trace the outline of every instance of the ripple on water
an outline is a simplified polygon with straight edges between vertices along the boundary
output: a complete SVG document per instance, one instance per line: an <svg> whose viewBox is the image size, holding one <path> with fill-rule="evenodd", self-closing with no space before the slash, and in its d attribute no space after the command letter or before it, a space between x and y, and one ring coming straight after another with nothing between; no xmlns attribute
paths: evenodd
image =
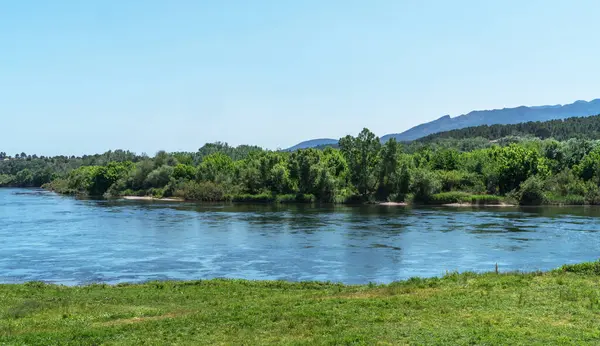
<svg viewBox="0 0 600 346"><path fill-rule="evenodd" d="M0 189L0 238L3 254L0 258L0 282L17 282L39 280L67 284L98 282L114 283L163 279L202 279L220 277L253 279L328 280L349 283L386 282L417 276L441 275L447 271L490 271L497 262L502 270L545 270L567 263L595 260L600 243L600 208L563 208L458 210L443 208L427 209L329 206L321 207L298 206L182 204L133 201L78 200L41 191Z"/></svg>

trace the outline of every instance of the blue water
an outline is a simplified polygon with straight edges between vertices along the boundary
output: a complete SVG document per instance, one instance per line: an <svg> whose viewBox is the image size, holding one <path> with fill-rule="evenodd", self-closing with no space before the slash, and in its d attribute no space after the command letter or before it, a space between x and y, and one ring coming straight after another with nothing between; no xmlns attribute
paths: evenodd
<svg viewBox="0 0 600 346"><path fill-rule="evenodd" d="M350 283L387 282L418 276L426 277L443 275L447 271L492 271L497 262L501 271L515 270L528 271L553 269L563 264L594 260L600 256L600 208L480 209L451 209L447 208L415 209L404 207L364 206L326 206L221 205L134 201L80 200L39 190L17 189L0 189L0 283L17 283L35 280L71 285L99 282L112 283L172 279L181 280L223 277L251 279L316 280Z"/></svg>

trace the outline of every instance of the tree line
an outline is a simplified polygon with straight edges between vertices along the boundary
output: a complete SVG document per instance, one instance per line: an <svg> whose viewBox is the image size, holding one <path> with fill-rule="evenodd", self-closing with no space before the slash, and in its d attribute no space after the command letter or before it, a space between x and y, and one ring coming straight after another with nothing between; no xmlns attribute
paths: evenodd
<svg viewBox="0 0 600 346"><path fill-rule="evenodd" d="M600 204L600 141L573 138L565 141L550 139L523 138L492 142L474 138L450 139L429 144L420 142L405 144L391 140L383 144L371 131L365 129L356 136L347 136L339 140L339 148L307 149L293 152L271 151L252 146L232 147L224 143L207 144L195 152L159 152L152 157L119 150L97 155L78 157L39 157L21 155L0 161L0 186L31 187L41 186L65 194L112 197L129 195L179 198L202 201L295 202L341 203L387 201L440 204L449 203L500 203L504 201L523 204L563 203L570 204Z"/></svg>

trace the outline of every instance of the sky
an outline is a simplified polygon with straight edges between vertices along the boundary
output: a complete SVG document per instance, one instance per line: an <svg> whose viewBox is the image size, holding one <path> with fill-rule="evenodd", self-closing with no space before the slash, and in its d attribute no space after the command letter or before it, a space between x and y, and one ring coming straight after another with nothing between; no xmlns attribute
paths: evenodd
<svg viewBox="0 0 600 346"><path fill-rule="evenodd" d="M600 98L600 20L600 1L594 0L413 0L305 0L301 1L259 0L198 1L194 0L0 0L0 151L44 155L80 155L122 149L152 154L159 150L194 151L207 142L223 141L232 145L253 144L272 149L285 148L310 138L339 138L367 127L378 135L396 133L447 114L455 116L474 110L534 105L561 104Z"/></svg>

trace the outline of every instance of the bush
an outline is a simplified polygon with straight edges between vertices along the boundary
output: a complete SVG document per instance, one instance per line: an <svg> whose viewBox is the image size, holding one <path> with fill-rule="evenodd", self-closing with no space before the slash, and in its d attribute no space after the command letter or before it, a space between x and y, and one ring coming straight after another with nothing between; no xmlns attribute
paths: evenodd
<svg viewBox="0 0 600 346"><path fill-rule="evenodd" d="M460 171L438 171L437 174L442 185L442 191L446 192L455 190L479 193L486 191L484 181L482 176L478 174Z"/></svg>
<svg viewBox="0 0 600 346"><path fill-rule="evenodd" d="M0 174L0 187L4 187L11 186L14 180L14 177L10 175L6 174Z"/></svg>
<svg viewBox="0 0 600 346"><path fill-rule="evenodd" d="M435 204L442 204L463 203L467 203L471 201L471 197L468 193L455 191L456 192L445 192L436 194L432 196L428 201L428 203Z"/></svg>
<svg viewBox="0 0 600 346"><path fill-rule="evenodd" d="M333 201L331 202L338 204L347 204L356 203L353 201L361 199L357 195L355 191L350 188L344 188L334 193Z"/></svg>
<svg viewBox="0 0 600 346"><path fill-rule="evenodd" d="M287 194L283 195L278 195L276 198L276 202L279 203L313 203L316 201L316 197L314 195L310 194Z"/></svg>
<svg viewBox="0 0 600 346"><path fill-rule="evenodd" d="M79 192L77 190L70 188L68 179L56 179L51 182L43 185L42 187L45 189L56 192L56 193L70 195L75 195Z"/></svg>
<svg viewBox="0 0 600 346"><path fill-rule="evenodd" d="M410 189L414 196L414 200L417 202L428 202L434 194L438 193L441 188L441 184L435 173L432 172L425 169L416 169L412 175L412 180L410 185Z"/></svg>
<svg viewBox="0 0 600 346"><path fill-rule="evenodd" d="M503 203L503 198L499 196L491 195L473 195L469 197L472 204L479 205L499 205Z"/></svg>
<svg viewBox="0 0 600 346"><path fill-rule="evenodd" d="M464 203L469 203L475 205L500 205L503 201L502 197L491 195L470 195L469 193L461 192L446 192L433 195L429 201L429 203L434 204L441 204Z"/></svg>
<svg viewBox="0 0 600 346"><path fill-rule="evenodd" d="M587 203L592 205L596 205L600 204L600 191L599 187L595 184L589 181L586 185L585 199Z"/></svg>
<svg viewBox="0 0 600 346"><path fill-rule="evenodd" d="M148 195L152 196L154 198L162 198L165 196L165 192L164 189L160 188L152 188L148 190Z"/></svg>
<svg viewBox="0 0 600 346"><path fill-rule="evenodd" d="M174 168L170 166L162 166L149 173L149 174L145 180L146 187L157 188L162 188L168 184L174 171Z"/></svg>
<svg viewBox="0 0 600 346"><path fill-rule="evenodd" d="M563 204L568 205L582 205L586 204L586 200L584 196L576 195L566 195L563 200Z"/></svg>
<svg viewBox="0 0 600 346"><path fill-rule="evenodd" d="M544 193L543 188L543 182L537 176L532 176L525 181L520 185L520 189L518 193L518 201L520 205L540 205L545 203L547 199Z"/></svg>
<svg viewBox="0 0 600 346"><path fill-rule="evenodd" d="M593 262L589 262L567 265L563 265L555 271L562 272L567 272L580 274L587 275L600 275L600 261Z"/></svg>
<svg viewBox="0 0 600 346"><path fill-rule="evenodd" d="M222 201L226 199L225 194L223 187L217 184L210 182L204 182L198 183L194 181L189 181L182 183L178 189L172 194L177 197L183 198L187 200L202 201L214 202L218 201Z"/></svg>
<svg viewBox="0 0 600 346"><path fill-rule="evenodd" d="M233 196L232 200L233 202L252 203L269 203L273 202L277 199L276 198L273 194L267 193L263 193L259 194L242 194Z"/></svg>

